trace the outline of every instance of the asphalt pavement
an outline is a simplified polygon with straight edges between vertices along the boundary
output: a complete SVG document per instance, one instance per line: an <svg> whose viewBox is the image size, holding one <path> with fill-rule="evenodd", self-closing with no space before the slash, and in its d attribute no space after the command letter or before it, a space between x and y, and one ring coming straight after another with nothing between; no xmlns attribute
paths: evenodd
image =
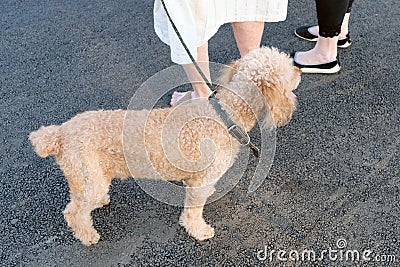
<svg viewBox="0 0 400 267"><path fill-rule="evenodd" d="M0 266L327 266L400 266L400 198L399 194L400 100L399 88L400 80L400 3L394 0L378 1L355 1L351 17L350 32L353 43L351 47L338 51L343 70L333 75L303 75L298 91L298 109L288 126L278 129L274 162L262 185L253 194L246 191L256 161L251 159L246 173L235 188L219 200L206 206L204 216L216 229L216 236L209 241L199 242L188 236L178 222L181 208L162 203L147 195L133 179L124 181L114 180L111 187L111 204L93 212L94 224L103 237L97 245L85 248L72 235L63 218L62 212L69 200L67 183L53 158L42 159L35 154L28 140L28 134L42 125L59 124L79 113L89 110L126 108L135 92L149 77L174 64L170 61L169 48L158 39L153 30L152 1L84 1L2 0L0 4L0 154ZM262 42L266 46L274 46L286 52L311 49L313 44L296 38L293 32L296 27L316 23L315 1L290 1L287 20L279 23L267 23ZM239 57L230 25L224 25L210 41L210 60L224 64ZM170 94L161 100L161 105L167 106Z"/></svg>

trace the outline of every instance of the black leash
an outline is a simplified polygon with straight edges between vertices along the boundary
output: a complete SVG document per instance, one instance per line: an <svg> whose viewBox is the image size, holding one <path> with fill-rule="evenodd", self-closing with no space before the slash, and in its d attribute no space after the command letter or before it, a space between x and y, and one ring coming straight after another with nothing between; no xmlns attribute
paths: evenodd
<svg viewBox="0 0 400 267"><path fill-rule="evenodd" d="M215 92L214 90L209 98L209 101L227 128L227 130L232 136L238 140L241 145L245 145L249 147L252 151L255 157L259 157L260 150L259 149L255 144L251 142L250 136L246 133L244 129L243 129L237 125L230 119L228 115L221 107L221 106L215 96Z"/></svg>
<svg viewBox="0 0 400 267"><path fill-rule="evenodd" d="M209 81L192 55L173 21L165 5L164 0L160 0L162 4L168 18L176 34L196 69L200 75L212 92L212 93L208 99L211 104L227 128L227 130L232 136L238 140L241 145L245 145L249 147L252 151L255 157L259 157L260 150L257 146L252 143L248 134L242 128L237 125L230 119L228 115L222 108L215 96L216 92L215 86Z"/></svg>

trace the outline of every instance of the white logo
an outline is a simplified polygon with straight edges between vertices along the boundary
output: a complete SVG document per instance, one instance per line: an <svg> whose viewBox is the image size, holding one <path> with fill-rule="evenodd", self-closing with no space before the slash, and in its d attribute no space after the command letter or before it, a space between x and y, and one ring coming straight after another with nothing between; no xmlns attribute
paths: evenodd
<svg viewBox="0 0 400 267"><path fill-rule="evenodd" d="M276 261L281 262L291 261L310 262L323 261L325 260L334 262L338 261L343 262L368 262L372 261L377 262L396 262L396 255L390 255L376 254L370 249L366 249L361 251L354 249L349 249L347 241L341 238L337 240L335 248L330 247L319 252L312 249L304 249L300 251L296 250L289 250L289 251L282 249L277 250L273 249L269 250L266 245L263 250L259 250L257 253L257 260L264 261L268 260L270 262Z"/></svg>

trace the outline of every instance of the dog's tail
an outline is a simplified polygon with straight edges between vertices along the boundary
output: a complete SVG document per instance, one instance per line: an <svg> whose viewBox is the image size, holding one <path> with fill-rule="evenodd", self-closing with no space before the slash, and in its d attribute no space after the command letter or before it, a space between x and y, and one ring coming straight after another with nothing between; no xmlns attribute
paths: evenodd
<svg viewBox="0 0 400 267"><path fill-rule="evenodd" d="M30 133L29 139L32 144L34 148L36 153L41 157L46 157L50 155L56 155L60 151L61 145L61 140L59 130L60 126L51 125L53 126L42 127L35 131Z"/></svg>

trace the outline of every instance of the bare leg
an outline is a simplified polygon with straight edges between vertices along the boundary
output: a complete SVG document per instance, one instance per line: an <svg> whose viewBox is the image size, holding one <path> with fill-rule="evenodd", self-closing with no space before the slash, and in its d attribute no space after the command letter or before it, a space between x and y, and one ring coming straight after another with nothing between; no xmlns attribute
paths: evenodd
<svg viewBox="0 0 400 267"><path fill-rule="evenodd" d="M349 25L350 13L346 13L343 20L341 28L341 31L339 35L339 39L343 39L346 38L347 33L348 35L349 29Z"/></svg>
<svg viewBox="0 0 400 267"><path fill-rule="evenodd" d="M174 92L169 105L173 106L188 93L192 95L191 99L202 98L206 98L211 94L211 90L209 88L203 80L199 73L197 71L193 64L185 64L183 66L188 77L191 82L195 92ZM198 57L197 61L201 69L210 82L211 80L209 67L208 44L209 43L205 43L205 44L197 48Z"/></svg>
<svg viewBox="0 0 400 267"><path fill-rule="evenodd" d="M264 28L264 22L259 22L255 21L253 22L233 22L232 25L237 46L242 57L252 50L260 47L260 45Z"/></svg>

